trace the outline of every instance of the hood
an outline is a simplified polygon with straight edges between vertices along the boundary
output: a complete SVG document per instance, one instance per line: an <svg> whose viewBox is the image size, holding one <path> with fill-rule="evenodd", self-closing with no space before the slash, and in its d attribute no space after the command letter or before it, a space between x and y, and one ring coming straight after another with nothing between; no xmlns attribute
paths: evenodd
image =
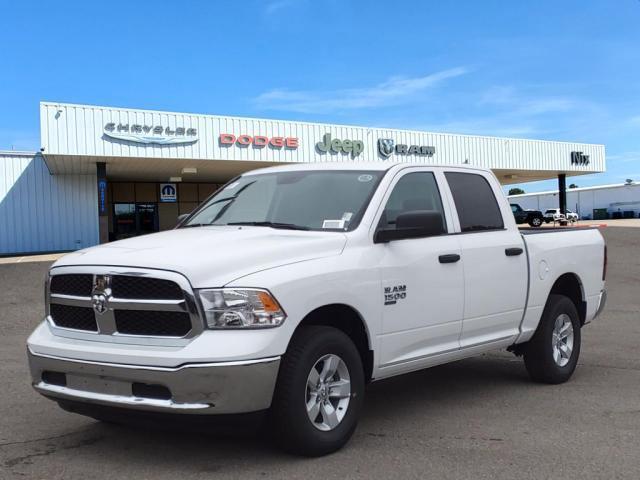
<svg viewBox="0 0 640 480"><path fill-rule="evenodd" d="M236 279L255 272L288 264L341 254L347 238L343 233L287 230L248 226L208 226L173 230L118 241L82 250L66 255L57 261L53 266L84 265L100 265L150 268L176 271L186 276L194 288L220 287Z"/></svg>

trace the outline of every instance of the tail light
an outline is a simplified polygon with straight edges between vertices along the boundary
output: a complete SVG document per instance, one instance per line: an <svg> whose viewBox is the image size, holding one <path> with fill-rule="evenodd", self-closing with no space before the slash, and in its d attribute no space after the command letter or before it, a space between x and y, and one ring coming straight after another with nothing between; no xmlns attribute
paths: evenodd
<svg viewBox="0 0 640 480"><path fill-rule="evenodd" d="M607 268L608 258L607 251L607 247L605 244L604 249L604 256L603 267L602 280L605 281L606 277Z"/></svg>

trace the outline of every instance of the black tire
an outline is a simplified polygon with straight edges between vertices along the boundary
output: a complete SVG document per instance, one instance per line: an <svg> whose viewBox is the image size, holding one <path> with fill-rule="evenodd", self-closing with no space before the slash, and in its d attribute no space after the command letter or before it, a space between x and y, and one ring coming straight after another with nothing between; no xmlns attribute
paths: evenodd
<svg viewBox="0 0 640 480"><path fill-rule="evenodd" d="M544 222L547 224L551 222L551 220L545 218Z"/></svg>
<svg viewBox="0 0 640 480"><path fill-rule="evenodd" d="M579 358L581 342L581 326L577 310L573 302L567 296L551 294L544 309L540 323L533 337L524 347L524 362L527 370L532 380L543 383L556 384L563 383L569 380L575 369ZM570 319L573 330L573 347L567 364L561 367L554 359L554 343L553 332L556 321L562 314L566 314Z"/></svg>
<svg viewBox="0 0 640 480"><path fill-rule="evenodd" d="M538 217L533 217L529 219L529 222L528 222L531 227L540 227L542 224L542 218Z"/></svg>
<svg viewBox="0 0 640 480"><path fill-rule="evenodd" d="M365 384L363 368L360 355L354 344L348 336L336 328L323 326L303 326L293 337L281 363L271 411L271 426L276 439L282 448L291 453L307 456L320 456L336 451L346 444L356 428L363 402ZM338 425L330 431L323 431L316 428L310 419L306 407L306 397L307 379L311 370L322 357L329 354L338 355L347 367L351 384L351 393L346 413Z"/></svg>

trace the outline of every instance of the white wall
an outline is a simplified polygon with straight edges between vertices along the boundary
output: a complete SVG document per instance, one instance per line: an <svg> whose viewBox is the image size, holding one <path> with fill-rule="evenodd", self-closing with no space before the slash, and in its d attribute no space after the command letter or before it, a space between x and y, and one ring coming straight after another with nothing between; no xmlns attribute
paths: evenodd
<svg viewBox="0 0 640 480"><path fill-rule="evenodd" d="M618 185L605 188L567 189L567 209L578 212L581 216L593 216L593 209L600 208L606 208L610 214L619 211L623 212L629 210L634 211L636 218L640 213L640 184L632 185ZM529 194L518 196L509 196L511 203L518 203L522 208L539 210L543 211L550 208L558 208L558 194L554 192L549 192L538 194Z"/></svg>
<svg viewBox="0 0 640 480"><path fill-rule="evenodd" d="M19 253L72 250L98 244L97 180L95 175L50 175L42 157L38 154L26 153L0 152L0 255Z"/></svg>
<svg viewBox="0 0 640 480"><path fill-rule="evenodd" d="M378 151L378 138L393 138L397 143L434 146L435 154L431 157L416 155L391 155L388 161L410 161L431 164L468 164L495 169L565 172L600 172L606 170L604 145L424 132L286 121L190 114L44 102L40 103L41 144L47 156L151 158L283 162L330 162L385 161ZM197 140L190 144L170 145L144 144L112 139L105 132L105 125L112 122L130 125L136 124L153 126L193 128L197 129ZM219 137L221 133L296 137L300 141L297 149L263 147L220 146ZM350 154L320 153L315 146L329 132L333 139L361 140L365 150L354 159ZM588 166L571 165L571 151L580 151L591 158Z"/></svg>

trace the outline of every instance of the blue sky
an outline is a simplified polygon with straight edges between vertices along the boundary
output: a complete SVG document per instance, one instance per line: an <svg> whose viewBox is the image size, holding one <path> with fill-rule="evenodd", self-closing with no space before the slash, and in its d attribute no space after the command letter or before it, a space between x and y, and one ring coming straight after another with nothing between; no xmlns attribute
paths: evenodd
<svg viewBox="0 0 640 480"><path fill-rule="evenodd" d="M45 2L0 0L0 149L39 149L39 104L42 100L188 112L264 117L436 131L601 143L606 144L608 173L569 179L581 186L621 182L627 178L640 179L640 0L550 1L349 1L345 0L187 1L69 1ZM527 192L555 187L555 181L524 185Z"/></svg>

